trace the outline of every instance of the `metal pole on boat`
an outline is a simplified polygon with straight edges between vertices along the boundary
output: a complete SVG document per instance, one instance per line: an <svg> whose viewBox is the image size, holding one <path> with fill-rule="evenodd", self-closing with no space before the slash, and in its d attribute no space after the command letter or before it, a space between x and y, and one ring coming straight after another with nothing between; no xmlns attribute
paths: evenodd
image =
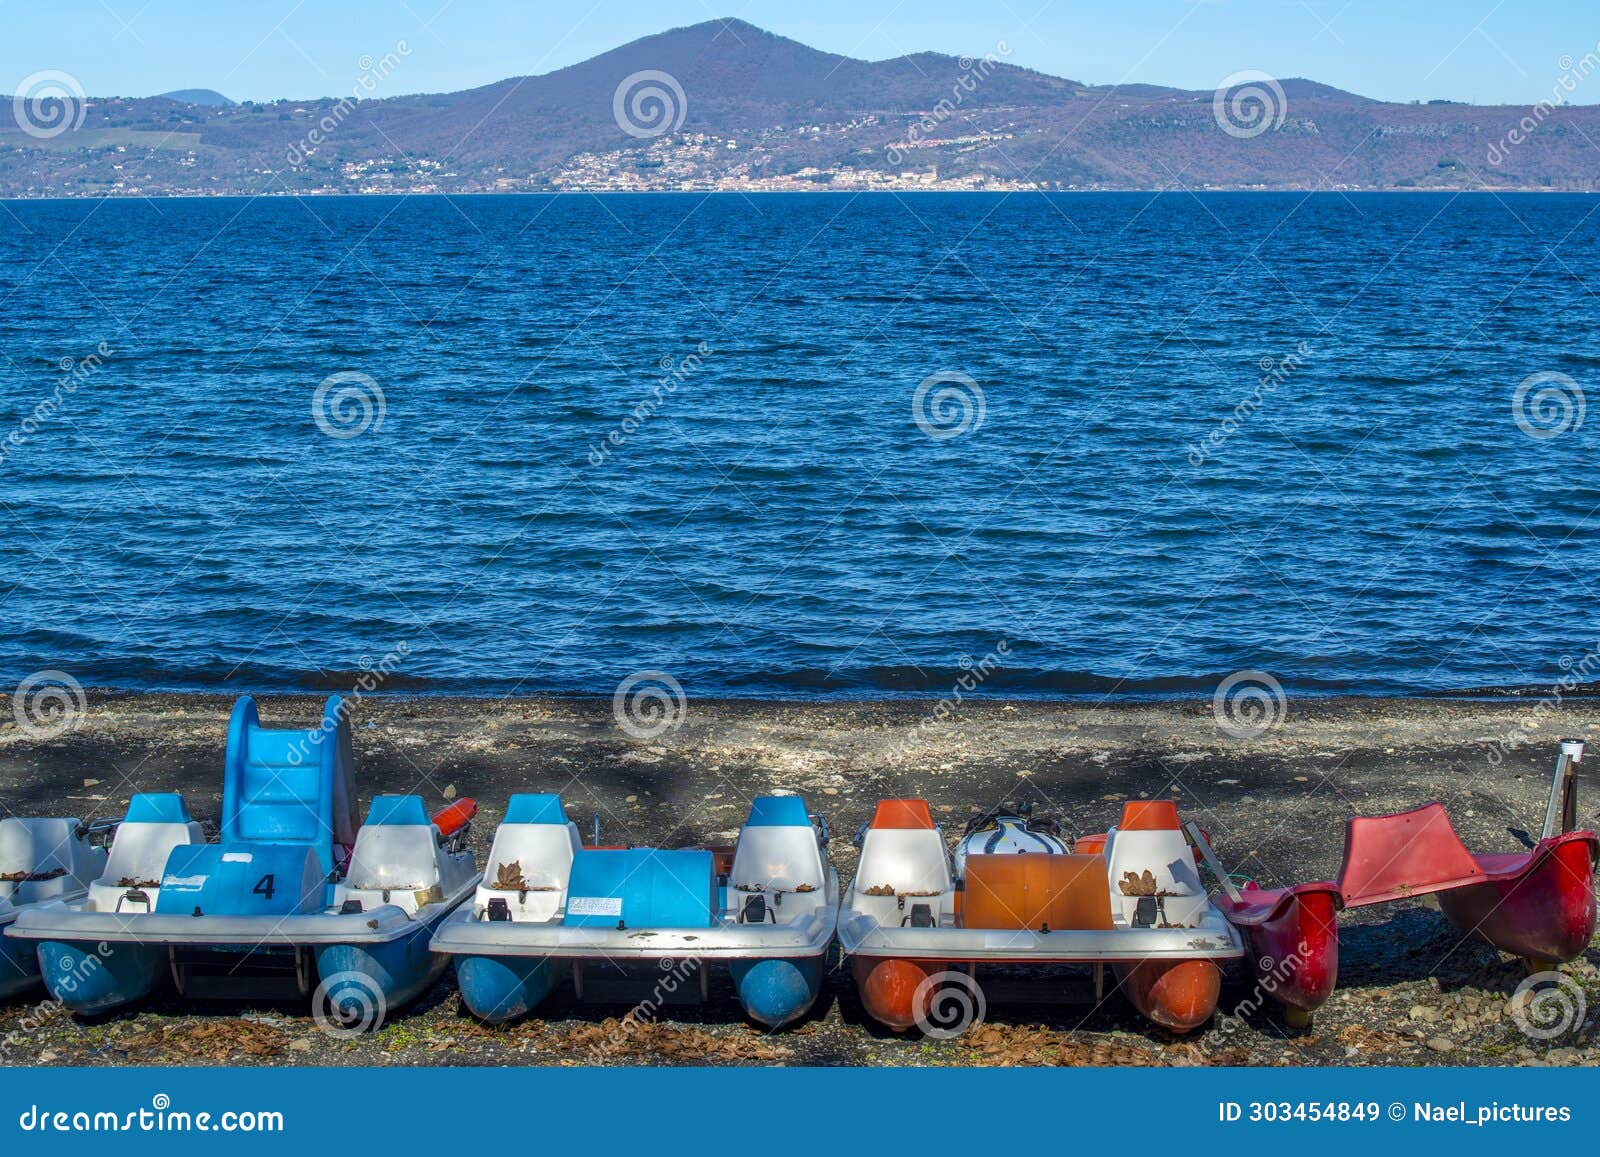
<svg viewBox="0 0 1600 1157"><path fill-rule="evenodd" d="M1242 899L1240 891L1234 884L1196 822L1191 820L1186 826L1186 830L1195 847L1200 851L1209 868L1219 881L1231 900L1238 902Z"/></svg>
<svg viewBox="0 0 1600 1157"><path fill-rule="evenodd" d="M1541 839L1549 839L1558 834L1572 831L1577 825L1577 786L1574 765L1580 762L1585 748L1585 741L1578 739L1562 739L1555 769L1541 833Z"/></svg>

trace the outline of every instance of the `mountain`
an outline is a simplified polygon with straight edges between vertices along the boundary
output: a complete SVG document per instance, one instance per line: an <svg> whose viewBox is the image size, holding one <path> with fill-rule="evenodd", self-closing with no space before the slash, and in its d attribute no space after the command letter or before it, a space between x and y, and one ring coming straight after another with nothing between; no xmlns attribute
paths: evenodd
<svg viewBox="0 0 1600 1157"><path fill-rule="evenodd" d="M1219 188L1597 188L1600 106L1524 108L1378 102L1306 79L1240 74L1224 94L1147 85L1094 86L1010 65L1005 47L963 58L925 52L883 61L864 61L821 51L730 18L642 38L570 67L454 93L384 97L399 59L379 60L352 92L315 100L234 104L208 90L184 90L156 98L91 98L68 124L30 125L26 106L0 100L0 196L196 193L460 192L583 189L995 188L1100 189ZM1517 127L1537 114L1533 132Z"/></svg>
<svg viewBox="0 0 1600 1157"><path fill-rule="evenodd" d="M181 103L211 107L232 107L237 103L222 94L210 89L184 89L160 94L162 98Z"/></svg>

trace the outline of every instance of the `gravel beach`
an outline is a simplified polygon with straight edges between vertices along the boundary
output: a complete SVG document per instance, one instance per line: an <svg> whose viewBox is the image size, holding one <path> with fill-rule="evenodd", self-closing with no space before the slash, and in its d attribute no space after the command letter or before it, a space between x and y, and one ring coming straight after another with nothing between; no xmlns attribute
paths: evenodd
<svg viewBox="0 0 1600 1157"><path fill-rule="evenodd" d="M1294 699L1269 729L1240 737L1221 729L1209 701L1127 703L969 701L942 719L929 701L849 702L691 701L677 728L640 740L619 728L608 699L477 700L370 697L353 706L361 806L376 793L419 793L431 807L468 795L481 805L471 841L481 858L511 792L558 791L584 831L597 813L606 843L685 844L731 836L757 793L798 791L833 824L833 862L847 881L856 860L849 838L880 797L924 795L947 826L1001 802L1028 800L1075 832L1104 831L1127 798L1168 797L1209 830L1227 866L1270 885L1331 877L1338 871L1346 817L1397 811L1440 799L1471 849L1516 851L1514 830L1537 831L1560 736L1600 736L1600 700ZM1270 1007L1222 1017L1185 1039L1151 1027L1116 994L1097 1006L1081 976L1028 986L996 978L985 1024L952 1041L893 1036L866 1021L843 969L834 969L815 1012L797 1028L770 1034L742 1021L724 981L705 1006L669 1009L656 1024L617 1026L625 1008L578 1004L561 992L530 1022L487 1028L463 1013L450 976L371 1035L345 1040L322 1032L303 1006L182 1005L168 992L129 1012L92 1020L68 1015L30 995L0 1006L0 1064L854 1064L1372 1065L1596 1064L1600 1046L1592 1019L1548 1041L1520 1031L1510 998L1523 974L1521 963L1461 939L1426 900L1345 913L1339 988L1308 1030L1289 1030ZM230 696L92 693L75 730L41 741L7 722L0 731L0 806L5 814L120 818L133 791L179 791L213 834L220 806L220 768ZM259 701L266 726L314 725L319 697L272 697ZM1588 1006L1600 1003L1595 948L1567 969ZM1223 989L1223 1012L1249 1000L1249 985L1235 977ZM1581 821L1592 825L1600 796L1580 796Z"/></svg>

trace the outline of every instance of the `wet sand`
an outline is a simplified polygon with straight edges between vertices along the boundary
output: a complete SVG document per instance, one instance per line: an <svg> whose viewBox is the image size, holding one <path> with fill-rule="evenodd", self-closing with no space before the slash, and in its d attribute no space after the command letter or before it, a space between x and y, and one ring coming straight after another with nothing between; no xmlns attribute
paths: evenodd
<svg viewBox="0 0 1600 1157"><path fill-rule="evenodd" d="M756 794L797 791L834 826L833 861L847 880L856 860L849 838L880 797L923 795L950 826L999 803L1027 800L1074 832L1103 831L1127 798L1168 797L1209 830L1227 866L1272 885L1334 876L1339 868L1345 818L1442 801L1473 850L1517 850L1512 830L1537 831L1560 736L1600 736L1600 701L1377 699L1292 700L1284 717L1266 733L1237 738L1220 730L1209 701L1096 704L985 701L965 704L941 721L928 701L801 703L693 700L677 728L643 740L619 729L609 700L475 700L367 698L352 713L362 807L373 794L417 792L433 807L463 795L481 804L472 843L481 858L511 792L558 791L586 831L597 813L605 841L677 845L731 836ZM0 1007L0 1063L539 1064L624 1063L973 1064L1594 1064L1600 1055L1592 1022L1549 1041L1529 1039L1511 1018L1508 999L1523 974L1519 963L1461 938L1425 900L1345 914L1340 987L1309 1031L1288 1030L1272 1010L1247 1011L1182 1040L1142 1022L1118 995L1097 1006L1080 978L1045 986L995 985L986 1025L955 1041L903 1038L877 1030L863 1016L845 970L833 970L817 1010L800 1028L769 1035L741 1021L729 992L714 985L712 1004L669 1010L659 1023L620 1035L608 1021L627 1009L578 1004L559 993L534 1021L488 1029L463 1013L450 978L366 1038L332 1039L299 1006L182 1005L168 994L111 1018L79 1019L20 998ZM0 730L0 804L7 814L120 817L133 791L179 791L213 834L220 805L220 765L231 696L95 694L75 731L39 742L7 722ZM263 697L264 724L312 726L320 715L320 697ZM1600 1007L1600 952L1569 967L1591 1006ZM1231 980L1223 990L1224 1012L1249 998L1248 984ZM1592 789L1580 798L1581 821L1592 825L1600 798Z"/></svg>

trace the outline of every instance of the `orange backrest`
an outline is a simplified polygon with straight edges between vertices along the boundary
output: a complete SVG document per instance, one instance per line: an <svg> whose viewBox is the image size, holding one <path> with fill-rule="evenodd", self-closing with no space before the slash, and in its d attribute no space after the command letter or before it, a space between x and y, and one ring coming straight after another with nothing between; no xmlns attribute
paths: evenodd
<svg viewBox="0 0 1600 1157"><path fill-rule="evenodd" d="M1175 803L1170 800L1130 800L1125 802L1121 821L1118 826L1120 831L1162 831L1181 830L1181 825Z"/></svg>
<svg viewBox="0 0 1600 1157"><path fill-rule="evenodd" d="M965 928L1015 929L1111 929L1113 924L1105 860L1097 855L1025 853L967 856L966 879L961 912Z"/></svg>
<svg viewBox="0 0 1600 1157"><path fill-rule="evenodd" d="M931 829L935 827L927 802L921 799L891 799L880 801L877 805L871 827L875 829Z"/></svg>

